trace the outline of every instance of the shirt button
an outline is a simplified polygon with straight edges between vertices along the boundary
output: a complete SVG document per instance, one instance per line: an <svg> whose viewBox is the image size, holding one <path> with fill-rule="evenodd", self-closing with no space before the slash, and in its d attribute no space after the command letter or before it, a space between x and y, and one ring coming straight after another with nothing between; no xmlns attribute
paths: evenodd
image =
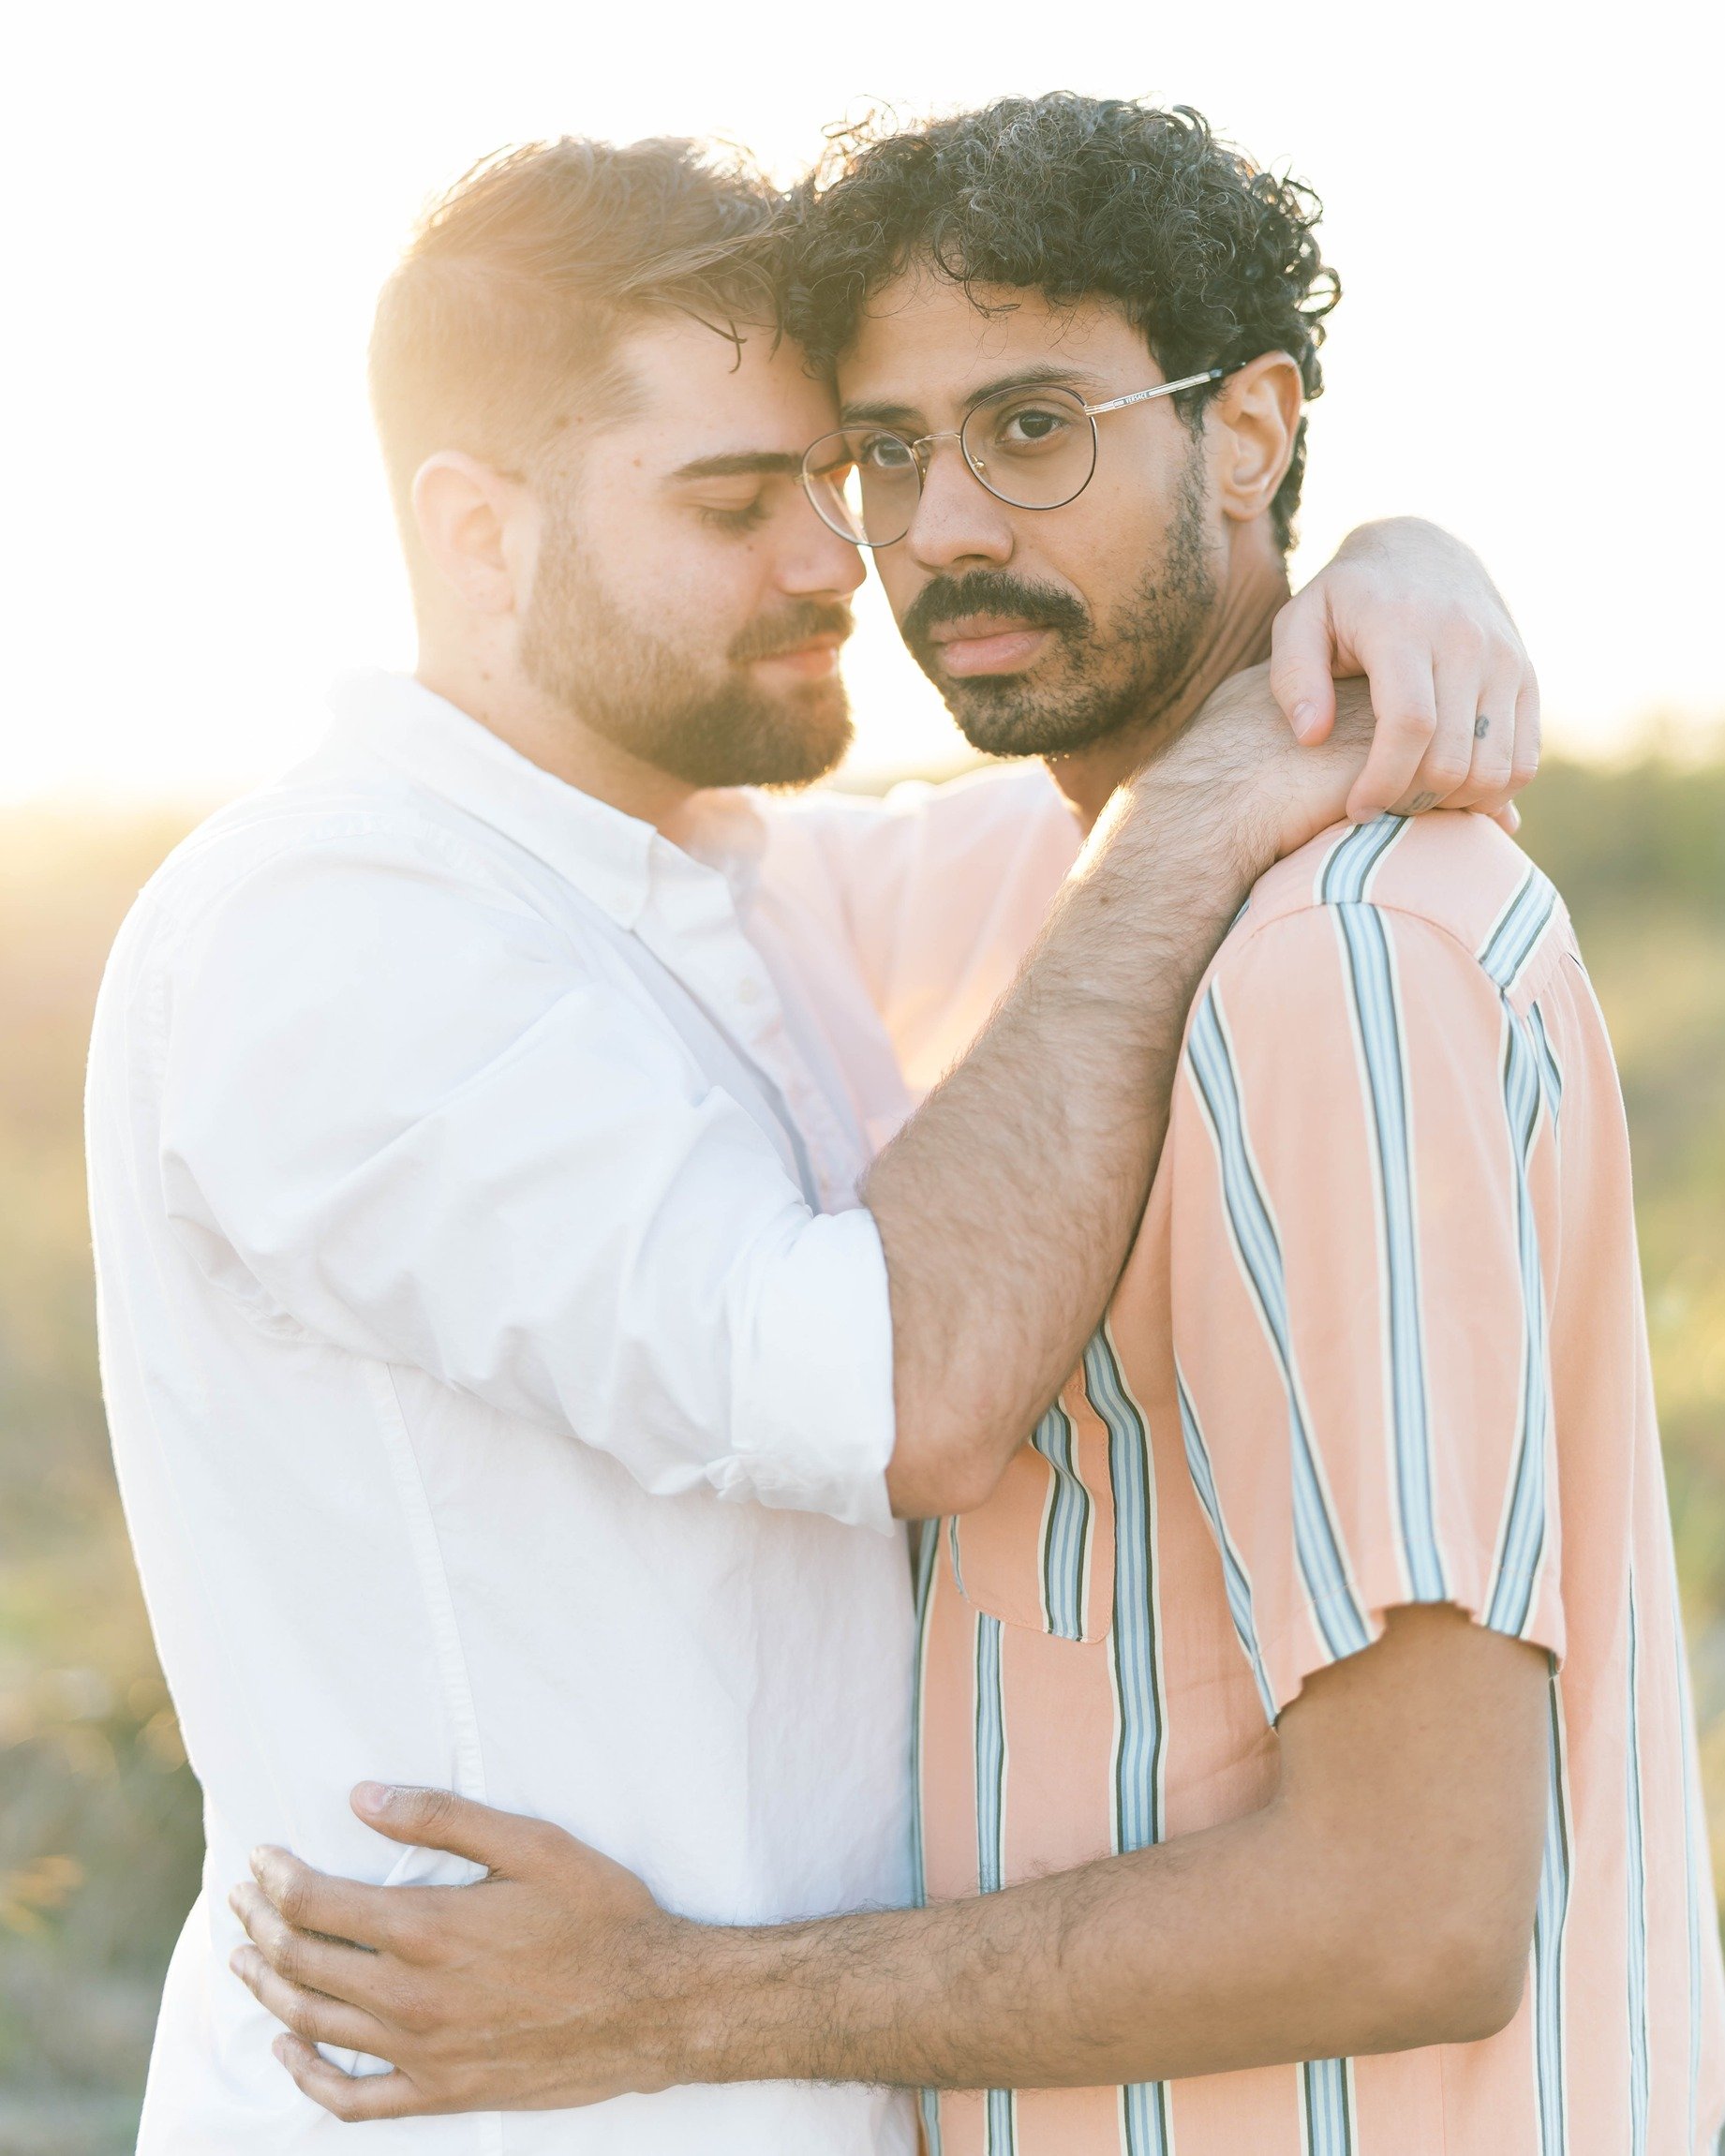
<svg viewBox="0 0 1725 2156"><path fill-rule="evenodd" d="M738 1001L746 1005L751 1005L759 1001L761 993L759 984L752 978L744 978L738 985L736 992Z"/></svg>

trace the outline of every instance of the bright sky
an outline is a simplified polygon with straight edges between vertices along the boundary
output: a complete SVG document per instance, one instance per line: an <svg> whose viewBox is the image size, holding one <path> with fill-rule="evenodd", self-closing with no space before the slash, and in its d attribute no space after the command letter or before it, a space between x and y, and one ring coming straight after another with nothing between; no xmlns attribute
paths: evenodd
<svg viewBox="0 0 1725 2156"><path fill-rule="evenodd" d="M1193 103L1256 156L1312 180L1327 201L1326 243L1348 290L1326 354L1330 390L1316 411L1301 568L1309 573L1353 521L1403 509L1437 517L1479 545L1512 602L1542 672L1553 735L1576 749L1609 751L1658 710L1693 724L1725 713L1719 523L1725 449L1709 381L1725 339L1718 240L1718 98L1725 52L1719 0L1644 0L1631 7L1502 0L1152 7L1139 0L932 7L928 0L593 7L588 0L224 0L220 6L55 3L13 30L0 149L8 202L8 328L0 349L10 512L0 542L10 667L0 720L0 800L69 794L215 797L286 765L318 737L323 684L344 666L409 657L407 615L364 407L363 349L374 292L420 202L483 152L543 134L727 133L788 175L813 153L823 125L875 97L912 113L1057 85ZM849 662L867 766L939 762L958 738L872 603Z"/></svg>

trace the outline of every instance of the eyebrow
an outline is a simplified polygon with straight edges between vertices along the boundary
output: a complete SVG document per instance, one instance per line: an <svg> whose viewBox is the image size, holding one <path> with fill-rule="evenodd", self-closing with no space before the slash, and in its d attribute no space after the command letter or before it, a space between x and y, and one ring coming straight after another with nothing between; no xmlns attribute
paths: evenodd
<svg viewBox="0 0 1725 2156"><path fill-rule="evenodd" d="M1097 387L1096 378L1080 369L1051 361L1027 364L974 388L965 398L966 410L1009 391L1044 386L1060 386L1077 391L1081 384ZM909 406L885 402L845 402L841 412L846 424L920 424L922 414Z"/></svg>
<svg viewBox="0 0 1725 2156"><path fill-rule="evenodd" d="M801 470L802 457L788 452L757 451L722 454L693 460L677 468L670 476L673 483L744 475L795 475Z"/></svg>

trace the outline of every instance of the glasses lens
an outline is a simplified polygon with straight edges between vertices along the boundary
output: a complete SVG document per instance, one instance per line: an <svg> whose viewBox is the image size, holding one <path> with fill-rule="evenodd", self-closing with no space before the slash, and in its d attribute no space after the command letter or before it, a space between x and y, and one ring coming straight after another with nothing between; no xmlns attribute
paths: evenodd
<svg viewBox="0 0 1725 2156"><path fill-rule="evenodd" d="M1046 389L1016 391L975 407L966 418L960 438L966 460L977 478L1001 499L1018 506L1045 509L1061 506L1076 498L1087 484L1094 468L1096 443L1094 425L1078 400L1064 391Z"/></svg>
<svg viewBox="0 0 1725 2156"><path fill-rule="evenodd" d="M903 438L873 428L850 428L821 439L804 454L803 480L811 503L830 528L858 546L883 547L905 537L914 519L921 483L916 458Z"/></svg>

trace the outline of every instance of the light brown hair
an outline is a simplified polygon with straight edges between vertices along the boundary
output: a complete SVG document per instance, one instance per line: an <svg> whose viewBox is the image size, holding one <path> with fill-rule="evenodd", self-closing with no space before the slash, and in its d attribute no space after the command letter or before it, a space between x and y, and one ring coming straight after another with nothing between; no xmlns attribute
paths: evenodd
<svg viewBox="0 0 1725 2156"><path fill-rule="evenodd" d="M391 487L410 553L415 547L409 496L415 472L438 450L460 450L521 477L530 477L579 408L613 411L628 392L615 364L617 340L644 316L674 310L693 316L736 341L746 324L772 323L771 286L752 249L775 217L776 191L743 157L672 138L617 145L569 137L503 151L470 169L425 214L380 295L370 345L368 383Z"/></svg>

